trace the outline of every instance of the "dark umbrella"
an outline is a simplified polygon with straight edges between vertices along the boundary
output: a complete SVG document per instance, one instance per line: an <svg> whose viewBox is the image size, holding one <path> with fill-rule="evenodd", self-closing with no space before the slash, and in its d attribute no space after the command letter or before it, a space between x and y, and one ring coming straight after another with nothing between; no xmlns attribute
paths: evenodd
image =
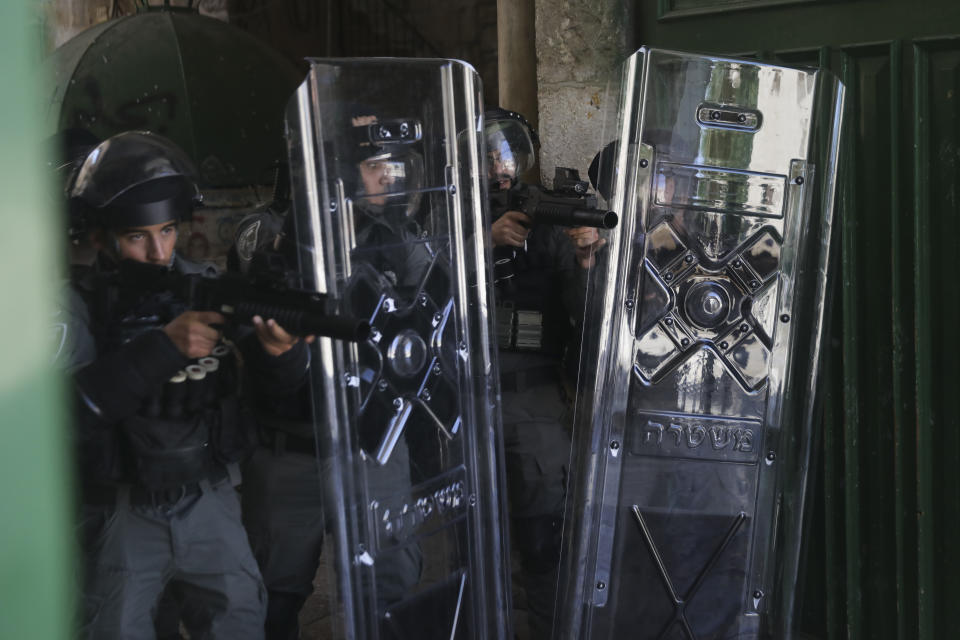
<svg viewBox="0 0 960 640"><path fill-rule="evenodd" d="M85 128L102 138L130 129L144 129L165 135L181 146L197 164L204 187L230 187L271 182L271 166L284 157L283 118L286 103L303 78L294 65L247 33L224 22L199 15L195 10L169 9L146 11L93 26L57 48L47 61L53 81L48 110L48 125L51 133L68 128Z"/></svg>

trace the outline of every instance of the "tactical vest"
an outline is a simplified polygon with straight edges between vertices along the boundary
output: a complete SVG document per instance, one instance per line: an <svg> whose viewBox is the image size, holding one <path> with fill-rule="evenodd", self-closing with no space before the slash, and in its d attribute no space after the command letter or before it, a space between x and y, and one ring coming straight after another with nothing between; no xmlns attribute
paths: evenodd
<svg viewBox="0 0 960 640"><path fill-rule="evenodd" d="M120 467L123 478L152 490L169 489L196 482L208 476L220 465L241 460L250 452L252 420L238 398L239 366L233 347L221 342L210 356L194 360L146 398L137 413L122 420L118 427ZM88 295L98 354L108 353L145 332L159 329L188 309L167 291L144 296L133 304L117 305L117 297L131 292L111 291L111 287L96 287Z"/></svg>
<svg viewBox="0 0 960 640"><path fill-rule="evenodd" d="M232 349L225 344L219 344L210 356L198 359L176 374L144 402L140 412L122 421L121 432L133 462L130 468L137 482L151 489L163 489L196 482L205 477L219 464L240 461L246 452L245 438L242 434L245 417L237 395L237 361Z"/></svg>
<svg viewBox="0 0 960 640"><path fill-rule="evenodd" d="M277 435L291 436L297 440L288 442L293 445L283 445L287 448L312 451L315 428L313 397L308 387L304 386L286 395L279 397L266 397L254 390L245 391L244 396L251 408L260 430L260 444L267 446L277 446Z"/></svg>
<svg viewBox="0 0 960 640"><path fill-rule="evenodd" d="M569 315L563 304L563 288L567 283L563 282L557 270L556 258L550 251L550 234L557 231L549 227L538 227L531 231L524 249L509 247L498 247L494 253L494 273L496 296L496 319L498 346L501 350L539 353L561 357L572 330Z"/></svg>

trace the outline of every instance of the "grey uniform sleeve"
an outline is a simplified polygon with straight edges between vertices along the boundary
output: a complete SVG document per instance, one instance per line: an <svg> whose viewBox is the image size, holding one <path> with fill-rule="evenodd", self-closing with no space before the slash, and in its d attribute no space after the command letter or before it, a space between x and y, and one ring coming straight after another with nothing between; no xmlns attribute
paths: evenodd
<svg viewBox="0 0 960 640"><path fill-rule="evenodd" d="M237 342L246 364L244 371L248 388L269 396L279 396L292 393L307 383L310 363L309 350L305 342L301 339L286 352L278 356L271 355L266 352L254 332L250 332Z"/></svg>
<svg viewBox="0 0 960 640"><path fill-rule="evenodd" d="M74 389L80 402L80 410L89 412L95 423L113 423L135 413L145 398L161 384L189 362L176 348L172 341L161 330L149 331L108 354L99 354L92 328L89 309L82 295L72 286L65 286L61 293L59 305L53 316L54 343L53 364L72 376Z"/></svg>
<svg viewBox="0 0 960 640"><path fill-rule="evenodd" d="M96 345L90 329L89 314L85 303L79 293L70 286L65 286L60 293L60 299L52 319L53 347L52 362L57 368L71 373L93 361L96 356Z"/></svg>
<svg viewBox="0 0 960 640"><path fill-rule="evenodd" d="M100 356L73 374L77 392L85 407L103 421L112 423L130 416L137 412L143 401L161 385L189 362L164 332L158 329L145 333L124 344L116 350Z"/></svg>

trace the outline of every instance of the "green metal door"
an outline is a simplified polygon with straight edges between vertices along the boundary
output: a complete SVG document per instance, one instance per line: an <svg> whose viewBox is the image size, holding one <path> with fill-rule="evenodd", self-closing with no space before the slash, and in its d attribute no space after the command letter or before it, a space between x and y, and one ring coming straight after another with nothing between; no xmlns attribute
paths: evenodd
<svg viewBox="0 0 960 640"><path fill-rule="evenodd" d="M838 73L847 87L848 108L839 185L839 217L842 253L834 301L832 349L827 363L824 419L817 473L817 494L805 562L802 609L805 629L814 637L884 640L928 640L960 637L960 620L955 603L960 597L960 547L954 542L960 522L960 426L953 403L960 388L960 365L953 336L960 326L960 289L955 261L960 254L957 193L960 186L960 3L955 0L834 0L650 0L637 3L637 45L754 57L786 64L821 65Z"/></svg>

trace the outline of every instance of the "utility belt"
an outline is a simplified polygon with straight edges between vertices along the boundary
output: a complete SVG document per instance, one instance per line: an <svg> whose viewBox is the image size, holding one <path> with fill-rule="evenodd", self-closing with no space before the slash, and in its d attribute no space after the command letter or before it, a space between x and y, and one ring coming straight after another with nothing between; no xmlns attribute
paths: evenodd
<svg viewBox="0 0 960 640"><path fill-rule="evenodd" d="M139 484L97 485L87 485L82 488L82 503L88 505L110 506L119 503L127 493L130 506L151 506L156 507L173 505L187 497L198 495L203 491L204 485L217 486L229 478L234 487L240 484L239 466L233 463L228 465L217 465L210 469L205 477L196 481L162 489L152 489Z"/></svg>
<svg viewBox="0 0 960 640"><path fill-rule="evenodd" d="M280 456L287 452L308 455L312 457L317 456L317 449L315 438L295 434L285 431L262 426L259 428L260 446L272 450L274 455Z"/></svg>
<svg viewBox="0 0 960 640"><path fill-rule="evenodd" d="M503 373L500 376L500 385L501 391L520 393L530 388L546 385L560 385L562 378L560 369L556 364L543 366Z"/></svg>

